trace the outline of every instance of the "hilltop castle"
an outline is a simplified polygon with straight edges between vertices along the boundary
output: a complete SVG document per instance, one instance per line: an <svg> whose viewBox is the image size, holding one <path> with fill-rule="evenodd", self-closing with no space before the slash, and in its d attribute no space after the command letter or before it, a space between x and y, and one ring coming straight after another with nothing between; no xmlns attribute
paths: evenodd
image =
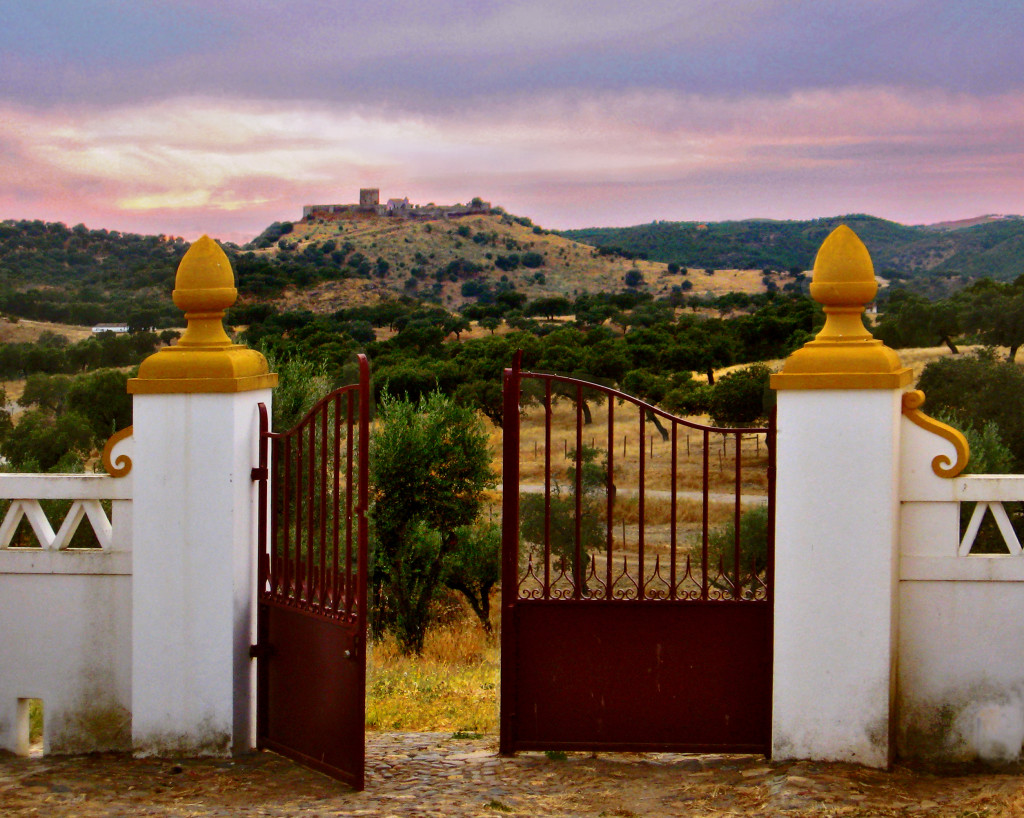
<svg viewBox="0 0 1024 818"><path fill-rule="evenodd" d="M349 204L304 205L303 210L303 220L322 219L355 218L362 216L376 216L415 219L437 219L488 213L491 208L490 203L477 198L466 204L444 205L419 205L411 204L408 197L388 199L386 204L381 205L379 188L364 188L359 190L359 203Z"/></svg>

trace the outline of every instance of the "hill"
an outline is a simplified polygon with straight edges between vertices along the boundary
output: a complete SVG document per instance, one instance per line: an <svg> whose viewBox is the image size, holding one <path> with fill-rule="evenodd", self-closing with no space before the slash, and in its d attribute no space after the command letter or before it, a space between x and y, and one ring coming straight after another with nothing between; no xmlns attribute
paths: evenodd
<svg viewBox="0 0 1024 818"><path fill-rule="evenodd" d="M90 230L82 224L69 228L63 224L24 220L0 222L0 311L6 314L37 320L84 325L127 322L140 326L168 326L180 323L180 315L167 298L178 262L189 246L183 239L164 236L146 236L103 230Z"/></svg>
<svg viewBox="0 0 1024 818"><path fill-rule="evenodd" d="M655 297L686 294L710 296L800 287L786 272L809 270L821 241L840 221L851 225L870 247L879 273L892 278L912 278L914 288L939 296L977 277L1016 278L1024 245L1024 218L990 217L925 227L910 227L864 215L801 221L758 220L701 224L660 222L628 228L596 228L555 233L496 208L486 212L431 219L359 214L343 217L315 214L296 222L275 222L246 246L224 245L235 267L242 302L278 302L284 309L307 309L320 314L407 296L457 311L468 304L490 304L512 290L518 300L635 289ZM35 221L0 221L0 313L34 320L83 325L110 322L157 327L178 326L182 319L169 297L177 264L189 245L182 238L145 236Z"/></svg>
<svg viewBox="0 0 1024 818"><path fill-rule="evenodd" d="M872 254L878 273L895 277L941 277L955 275L1011 280L1024 271L1020 256L1024 246L1024 217L987 217L929 226L907 226L862 214L805 221L753 220L715 223L659 222L623 228L589 228L561 232L564 236L599 247L644 255L648 259L678 263L693 267L726 267L788 269L808 269L823 238L839 224L844 222L857 232Z"/></svg>
<svg viewBox="0 0 1024 818"><path fill-rule="evenodd" d="M302 306L317 312L398 295L412 296L456 309L467 303L488 302L512 288L531 300L552 296L572 297L585 293L625 290L629 282L657 297L671 293L674 288L703 295L720 295L730 291L761 292L766 288L759 270L725 270L711 277L700 271L669 271L667 264L607 253L531 224L531 220L499 211L432 221L368 216L335 219L317 218L271 226L235 256L241 289L258 296L282 295L292 306Z"/></svg>

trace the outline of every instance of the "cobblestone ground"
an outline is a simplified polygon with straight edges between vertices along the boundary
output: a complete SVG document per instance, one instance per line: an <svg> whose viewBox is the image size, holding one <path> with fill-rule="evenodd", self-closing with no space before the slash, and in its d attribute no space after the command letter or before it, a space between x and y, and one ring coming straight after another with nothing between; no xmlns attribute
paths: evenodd
<svg viewBox="0 0 1024 818"><path fill-rule="evenodd" d="M367 738L367 786L361 794L268 752L233 760L179 761L133 759L121 755L28 759L0 756L0 816L21 816L276 816L645 816L797 816L810 815L875 816L927 815L972 818L1024 815L1024 769L999 772L958 770L952 773L898 766L888 773L839 764L769 763L757 756L660 754L567 754L522 753L513 758L498 757L496 737L464 740L438 733L370 733Z"/></svg>

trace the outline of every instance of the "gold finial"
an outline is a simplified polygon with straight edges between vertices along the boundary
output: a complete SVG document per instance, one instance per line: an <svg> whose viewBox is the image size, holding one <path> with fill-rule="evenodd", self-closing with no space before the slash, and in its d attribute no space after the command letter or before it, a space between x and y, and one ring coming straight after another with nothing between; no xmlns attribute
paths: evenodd
<svg viewBox="0 0 1024 818"><path fill-rule="evenodd" d="M867 248L849 227L840 224L824 241L816 257L810 290L813 298L823 305L826 316L825 324L817 336L788 358L781 372L771 376L771 386L776 389L836 389L899 388L910 382L913 370L903 367L896 353L874 338L864 325L862 318L865 305L873 299L877 291L873 265Z"/></svg>
<svg viewBox="0 0 1024 818"><path fill-rule="evenodd" d="M237 392L276 386L277 374L271 374L264 355L232 342L223 328L224 311L235 302L237 295L229 259L218 244L205 235L191 246L179 264L172 296L175 304L185 312L187 327L176 346L163 349L145 359L140 366L138 377L128 381L128 392L133 393Z"/></svg>

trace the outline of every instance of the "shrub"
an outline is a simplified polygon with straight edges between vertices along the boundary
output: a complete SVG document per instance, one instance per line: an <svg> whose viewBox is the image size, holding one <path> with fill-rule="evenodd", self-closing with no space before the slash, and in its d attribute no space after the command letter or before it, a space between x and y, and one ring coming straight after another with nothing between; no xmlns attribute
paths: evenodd
<svg viewBox="0 0 1024 818"><path fill-rule="evenodd" d="M636 268L632 268L625 275L625 284L629 287L638 287L645 281L642 272Z"/></svg>
<svg viewBox="0 0 1024 818"><path fill-rule="evenodd" d="M750 571L759 574L767 568L769 518L767 505L759 505L747 509L741 514L739 535L740 545L740 579L744 588L750 589ZM722 578L715 583L721 588L730 587L735 575L735 546L736 532L734 520L730 518L728 522L710 532L708 544L709 562L708 569L711 576L716 576L721 568Z"/></svg>

